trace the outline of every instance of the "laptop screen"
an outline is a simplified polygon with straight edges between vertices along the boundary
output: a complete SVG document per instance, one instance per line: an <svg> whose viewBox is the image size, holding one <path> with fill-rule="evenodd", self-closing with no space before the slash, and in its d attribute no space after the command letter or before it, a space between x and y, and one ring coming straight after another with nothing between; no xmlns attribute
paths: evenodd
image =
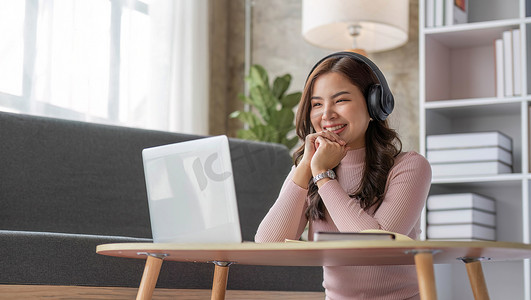
<svg viewBox="0 0 531 300"><path fill-rule="evenodd" d="M228 139L225 135L206 138L145 149L142 152L153 238L154 242L181 243L211 243L242 242Z"/></svg>

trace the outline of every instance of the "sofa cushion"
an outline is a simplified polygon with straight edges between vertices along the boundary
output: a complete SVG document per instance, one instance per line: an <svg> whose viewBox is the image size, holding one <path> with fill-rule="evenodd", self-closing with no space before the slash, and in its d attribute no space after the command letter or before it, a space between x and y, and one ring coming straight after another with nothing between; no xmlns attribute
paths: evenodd
<svg viewBox="0 0 531 300"><path fill-rule="evenodd" d="M0 169L0 229L11 230L36 231L151 238L151 234L142 165L141 150L146 147L186 140L194 137L150 131L69 121L47 118L2 113L0 117L0 137L3 141L0 151L1 162Z"/></svg>
<svg viewBox="0 0 531 300"><path fill-rule="evenodd" d="M70 285L97 285L126 286L131 286L135 283L139 284L143 271L144 264L142 260L108 257L96 254L96 246L103 243L138 242L150 242L150 239L138 239L123 237L119 237L73 234L15 231L0 230L0 237L1 244L0 251L0 257L2 257L2 272L0 272L0 283L19 284L47 284Z"/></svg>
<svg viewBox="0 0 531 300"><path fill-rule="evenodd" d="M134 237L151 238L151 231L141 153L144 148L196 139L201 137L181 134L103 125L5 113L0 113L0 136L2 143L0 150L0 229ZM287 149L280 145L231 139L229 140L243 239L254 240L254 234L261 220L275 200L283 180L289 171L291 160Z"/></svg>
<svg viewBox="0 0 531 300"><path fill-rule="evenodd" d="M145 260L104 256L96 253L96 246L101 244L150 242L152 240L125 237L14 231L0 230L0 257L2 257L2 272L0 272L0 284L31 284L138 287L142 277ZM281 267L236 265L230 267L228 289L253 290L282 290L321 291L322 271L320 267ZM214 265L209 263L193 263L164 261L157 283L158 288L199 289L211 289L214 269Z"/></svg>

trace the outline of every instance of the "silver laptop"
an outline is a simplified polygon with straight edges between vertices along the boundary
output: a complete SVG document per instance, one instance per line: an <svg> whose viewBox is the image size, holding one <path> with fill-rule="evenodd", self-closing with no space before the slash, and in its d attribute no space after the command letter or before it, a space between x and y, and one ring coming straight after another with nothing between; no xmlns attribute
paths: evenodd
<svg viewBox="0 0 531 300"><path fill-rule="evenodd" d="M144 149L142 153L153 239L155 243L222 243L241 242L242 240L228 139L225 135L200 139Z"/></svg>

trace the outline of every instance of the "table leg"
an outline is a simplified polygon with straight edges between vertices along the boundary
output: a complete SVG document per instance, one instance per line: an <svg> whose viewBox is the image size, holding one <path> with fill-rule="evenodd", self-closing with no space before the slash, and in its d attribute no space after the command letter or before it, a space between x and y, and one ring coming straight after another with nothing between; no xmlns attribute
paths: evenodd
<svg viewBox="0 0 531 300"><path fill-rule="evenodd" d="M479 300L489 300L488 290L486 284L483 273L481 263L478 259L473 261L464 261L467 271L471 287L474 295L474 299Z"/></svg>
<svg viewBox="0 0 531 300"><path fill-rule="evenodd" d="M211 300L221 300L225 299L225 297L228 275L229 267L231 263L229 262L218 262L214 262L215 266L213 285L212 289Z"/></svg>
<svg viewBox="0 0 531 300"><path fill-rule="evenodd" d="M437 298L435 280L434 273L433 260L433 256L432 252L422 252L418 251L414 256L419 286L420 296L422 300L436 300Z"/></svg>
<svg viewBox="0 0 531 300"><path fill-rule="evenodd" d="M148 254L145 267L136 299L139 300L147 300L151 299L157 282L163 260L162 258L150 255Z"/></svg>

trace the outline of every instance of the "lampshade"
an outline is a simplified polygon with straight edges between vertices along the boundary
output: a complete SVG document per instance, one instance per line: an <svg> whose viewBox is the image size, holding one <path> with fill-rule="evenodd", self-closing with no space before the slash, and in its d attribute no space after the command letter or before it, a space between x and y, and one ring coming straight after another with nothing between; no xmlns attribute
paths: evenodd
<svg viewBox="0 0 531 300"><path fill-rule="evenodd" d="M302 33L305 40L314 45L323 48L337 50L345 50L353 47L353 41L355 36L355 47L363 49L368 52L377 52L389 50L404 45L408 40L409 0L303 0L302 7Z"/></svg>

